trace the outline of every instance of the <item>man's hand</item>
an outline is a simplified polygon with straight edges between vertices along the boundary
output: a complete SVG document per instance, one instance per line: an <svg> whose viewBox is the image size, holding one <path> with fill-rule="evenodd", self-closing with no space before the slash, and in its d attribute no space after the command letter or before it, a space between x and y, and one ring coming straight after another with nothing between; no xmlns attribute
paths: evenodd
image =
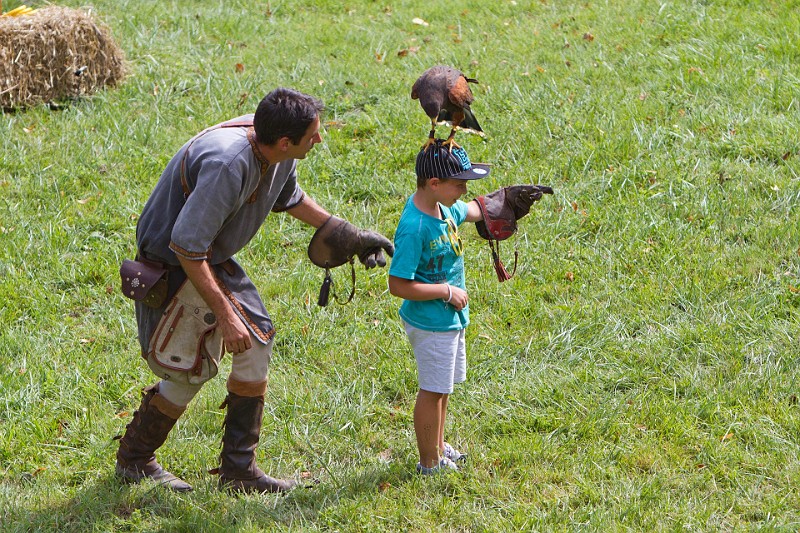
<svg viewBox="0 0 800 533"><path fill-rule="evenodd" d="M377 266L385 267L386 263L384 251L391 257L394 252L394 246L387 238L374 231L360 229L348 222L332 215L316 232L309 245L308 251L310 259L318 266L332 268L348 262L353 256L357 256L362 264L368 269Z"/></svg>
<svg viewBox="0 0 800 533"><path fill-rule="evenodd" d="M368 269L378 266L382 267L386 267L386 260L383 253L384 249L391 258L394 252L394 246L386 237L374 231L368 230L357 229L356 245L354 245L355 253L359 257L359 261Z"/></svg>
<svg viewBox="0 0 800 533"><path fill-rule="evenodd" d="M190 282L194 285L200 295L217 318L218 326L222 333L225 350L233 354L241 353L252 347L250 333L246 326L232 308L227 298L219 288L210 266L207 261L194 261L177 256L180 263Z"/></svg>
<svg viewBox="0 0 800 533"><path fill-rule="evenodd" d="M234 354L242 353L252 347L251 335L249 331L239 317L235 313L231 312L229 317L225 319L220 318L218 322L218 327L220 327L222 332L225 351Z"/></svg>

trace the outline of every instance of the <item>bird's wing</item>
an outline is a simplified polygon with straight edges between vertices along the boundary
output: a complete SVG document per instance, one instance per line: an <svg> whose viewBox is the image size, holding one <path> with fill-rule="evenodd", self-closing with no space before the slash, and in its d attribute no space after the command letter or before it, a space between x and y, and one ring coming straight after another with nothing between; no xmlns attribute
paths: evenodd
<svg viewBox="0 0 800 533"><path fill-rule="evenodd" d="M423 76L422 76L416 80L412 87L411 94L411 98L414 99L418 99L419 97L419 91L421 86L423 82Z"/></svg>
<svg viewBox="0 0 800 533"><path fill-rule="evenodd" d="M452 79L452 82L448 84L448 95L450 102L459 107L467 106L473 102L474 97L468 85L468 81L464 75L458 72L458 75Z"/></svg>

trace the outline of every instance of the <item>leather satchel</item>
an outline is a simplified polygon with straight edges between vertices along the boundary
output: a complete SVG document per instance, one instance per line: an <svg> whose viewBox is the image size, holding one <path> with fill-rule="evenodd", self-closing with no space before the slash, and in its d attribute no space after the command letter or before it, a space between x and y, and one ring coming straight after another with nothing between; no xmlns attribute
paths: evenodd
<svg viewBox="0 0 800 533"><path fill-rule="evenodd" d="M214 377L218 372L218 366L223 354L223 335L215 335L217 324L216 317L188 279L182 285L165 310L151 339L146 359L152 371L163 379L176 380L193 384L200 384Z"/></svg>
<svg viewBox="0 0 800 533"><path fill-rule="evenodd" d="M123 295L153 308L160 308L165 302L168 291L167 278L168 270L161 264L145 260L131 260L125 259L120 267L121 287Z"/></svg>

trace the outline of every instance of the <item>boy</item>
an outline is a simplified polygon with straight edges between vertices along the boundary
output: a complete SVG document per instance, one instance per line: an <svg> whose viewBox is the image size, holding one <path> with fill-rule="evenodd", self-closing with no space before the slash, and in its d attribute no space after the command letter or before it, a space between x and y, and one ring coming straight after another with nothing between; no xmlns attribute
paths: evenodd
<svg viewBox="0 0 800 533"><path fill-rule="evenodd" d="M463 248L457 227L465 221L478 222L484 219L477 201L464 202L458 199L467 193L467 181L486 177L489 173L488 165L472 164L462 147L450 151L438 138L434 144L420 151L416 160L417 190L406 202L395 236L395 252L389 273L389 289L391 294L404 299L399 312L417 361L419 389L414 410L414 426L420 458L416 468L420 474L426 475L458 469L456 462L463 461L466 456L445 442L443 433L449 396L455 383L465 382L466 375L465 329L469 323L468 295L465 289Z"/></svg>

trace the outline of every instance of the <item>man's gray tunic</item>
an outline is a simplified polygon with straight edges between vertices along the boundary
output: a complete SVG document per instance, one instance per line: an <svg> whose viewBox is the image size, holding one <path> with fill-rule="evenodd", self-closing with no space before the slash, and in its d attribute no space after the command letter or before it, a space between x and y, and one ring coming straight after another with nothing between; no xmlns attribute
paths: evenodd
<svg viewBox="0 0 800 533"><path fill-rule="evenodd" d="M191 260L207 260L212 266L220 286L233 307L256 338L265 343L274 335L274 328L257 290L233 256L254 237L270 211L283 211L300 203L305 195L296 182L296 160L289 160L273 165L262 164L248 135L247 127L225 127L203 132L186 143L167 165L145 206L137 225L137 244L139 254L146 258L174 266L180 265L176 255ZM139 338L143 353L147 352L150 338L168 302L159 310L136 303ZM170 272L170 295L174 293L186 276L181 269ZM181 168L185 153L185 178L191 192L186 199L181 180ZM253 114L238 118L234 121L252 121Z"/></svg>

